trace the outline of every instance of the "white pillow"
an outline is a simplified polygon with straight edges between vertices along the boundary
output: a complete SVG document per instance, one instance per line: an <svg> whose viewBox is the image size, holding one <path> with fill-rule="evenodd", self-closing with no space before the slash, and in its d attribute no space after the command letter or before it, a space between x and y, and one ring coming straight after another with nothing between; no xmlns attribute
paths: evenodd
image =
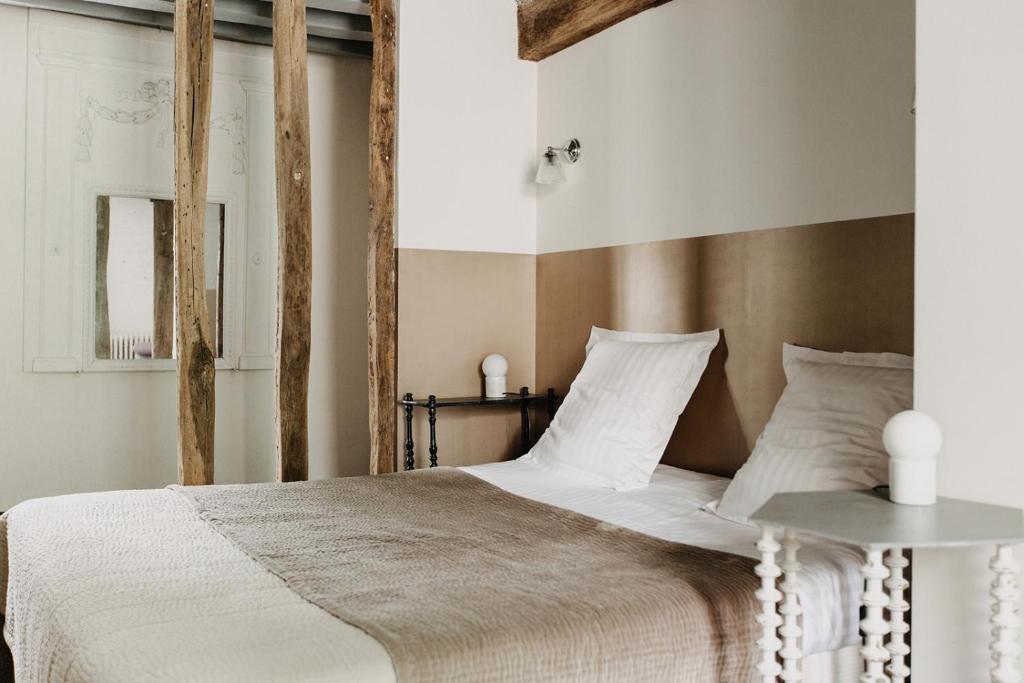
<svg viewBox="0 0 1024 683"><path fill-rule="evenodd" d="M831 354L787 345L784 351L784 365L789 382L777 404L749 459L738 472L713 510L719 515L731 520L744 522L775 493L793 491L864 489L886 482L888 478L888 456L882 444L882 429L891 416L912 406L912 358L895 354Z"/></svg>
<svg viewBox="0 0 1024 683"><path fill-rule="evenodd" d="M523 459L561 470L582 482L623 491L645 487L660 459L677 422L707 364L709 355L718 340L714 340L654 343L644 342L601 341L594 345L549 428Z"/></svg>
<svg viewBox="0 0 1024 683"><path fill-rule="evenodd" d="M586 346L586 353L589 354L594 345L601 341L620 341L657 343L691 341L710 341L716 346L720 339L720 329L701 332L681 334L677 333L663 333L620 331L601 328L596 326L592 326L591 333Z"/></svg>
<svg viewBox="0 0 1024 683"><path fill-rule="evenodd" d="M686 394L688 402L700 381L701 377L707 366L710 354L720 341L720 329L693 333L680 334L676 333L663 333L620 331L601 328L593 325L586 347L586 355L599 341L613 341L647 343L696 342L708 342L712 345L702 359L688 370L688 378L682 389Z"/></svg>
<svg viewBox="0 0 1024 683"><path fill-rule="evenodd" d="M858 365L862 366L883 367L912 370L914 366L914 357L896 353L830 352L784 343L783 348L783 366L788 382L792 377L792 370L795 361L803 361L827 364Z"/></svg>

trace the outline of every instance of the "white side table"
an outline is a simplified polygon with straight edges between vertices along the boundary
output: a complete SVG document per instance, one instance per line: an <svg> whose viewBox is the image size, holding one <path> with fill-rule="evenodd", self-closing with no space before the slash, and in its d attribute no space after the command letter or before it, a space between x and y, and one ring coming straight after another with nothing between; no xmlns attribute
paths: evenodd
<svg viewBox="0 0 1024 683"><path fill-rule="evenodd" d="M1020 570L1009 546L1024 543L1024 515L1020 509L939 497L936 505L920 507L892 504L883 491L833 491L776 494L750 518L763 529L757 546L762 558L755 571L762 582L757 596L763 608L757 619L763 630L758 643L762 656L759 668L763 683L802 681L801 609L797 596L799 568L797 532L862 547L867 559L861 570L865 585L863 596L864 618L860 623L863 639L861 650L865 668L861 683L903 683L910 673L907 661L910 650L905 638L910 629L903 616L910 608L905 596L910 584L902 574L909 561L904 554L905 549L989 545L996 546L990 566L995 575L990 593L993 599L991 652L994 664L990 674L992 683L1019 683L1022 679L1017 666L1019 621L1017 576ZM783 550L782 563L776 563L776 555ZM777 531L782 531L781 545L776 539Z"/></svg>

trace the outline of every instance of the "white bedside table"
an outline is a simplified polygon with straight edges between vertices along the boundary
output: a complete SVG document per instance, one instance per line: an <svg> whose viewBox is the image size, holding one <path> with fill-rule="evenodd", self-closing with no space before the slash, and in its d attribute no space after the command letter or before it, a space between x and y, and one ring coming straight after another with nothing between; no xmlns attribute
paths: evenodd
<svg viewBox="0 0 1024 683"><path fill-rule="evenodd" d="M757 596L763 607L757 619L763 630L758 643L763 656L759 668L764 683L802 680L801 611L796 592L799 573L797 532L862 547L867 559L861 570L866 586L861 600L866 614L860 624L863 635L861 654L865 663L864 683L884 682L903 683L910 674L906 658L911 650L905 639L910 627L903 617L910 607L904 596L910 585L902 574L909 561L904 555L905 549L989 545L996 546L990 566L995 575L990 594L993 599L991 623L993 628L991 682L996 683L1017 683L1022 680L1017 668L1019 620L1017 575L1020 569L1009 546L1024 543L1024 515L1020 509L940 497L934 506L908 506L891 503L884 491L830 491L776 494L750 518L763 529L757 546L762 558L755 571L762 581ZM780 549L784 553L780 565L774 560ZM778 530L783 532L781 546L775 537ZM776 579L782 575L782 581L776 589ZM885 620L884 609L889 609L889 619Z"/></svg>

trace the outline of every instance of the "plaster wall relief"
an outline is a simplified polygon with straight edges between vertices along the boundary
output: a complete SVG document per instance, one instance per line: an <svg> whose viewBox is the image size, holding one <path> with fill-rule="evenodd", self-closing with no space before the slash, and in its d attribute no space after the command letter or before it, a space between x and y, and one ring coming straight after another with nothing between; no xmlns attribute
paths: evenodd
<svg viewBox="0 0 1024 683"><path fill-rule="evenodd" d="M40 12L30 15L28 99L25 285L26 311L23 366L30 372L67 372L129 370L173 370L175 363L170 358L122 363L95 353L97 325L97 200L103 196L173 200L173 45L171 33L140 31L64 15ZM273 110L263 106L263 93L273 91L269 59L249 47L218 42L214 76L208 186L210 201L223 206L222 272L223 351L217 366L222 369L263 369L273 367L275 250L273 246L274 219L273 146L260 140L273 141Z"/></svg>
<svg viewBox="0 0 1024 683"><path fill-rule="evenodd" d="M82 163L91 161L94 123L97 119L118 124L137 125L153 123L158 131L156 145L158 149L167 149L173 138L173 82L167 78L143 81L133 92L123 92L118 95L118 105L108 105L88 91L82 91L80 98L80 113L78 123L78 147L77 160ZM232 147L233 171L235 175L245 174L247 158L244 109L237 107L233 112L212 116L211 129L225 132L229 134Z"/></svg>

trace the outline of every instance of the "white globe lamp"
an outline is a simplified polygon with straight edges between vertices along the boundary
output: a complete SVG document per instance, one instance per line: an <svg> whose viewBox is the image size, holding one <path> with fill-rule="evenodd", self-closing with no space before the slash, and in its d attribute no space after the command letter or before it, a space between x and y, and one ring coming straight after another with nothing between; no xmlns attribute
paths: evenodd
<svg viewBox="0 0 1024 683"><path fill-rule="evenodd" d="M506 358L499 354L490 354L482 361L482 370L485 377L485 397L490 398L500 398L505 396L507 383L506 379L508 368L508 362Z"/></svg>
<svg viewBox="0 0 1024 683"><path fill-rule="evenodd" d="M890 499L896 503L908 505L931 505L936 502L937 490L937 459L942 443L941 429L936 421L928 415L919 411L909 410L897 414L890 419L883 430L883 443L889 455Z"/></svg>

